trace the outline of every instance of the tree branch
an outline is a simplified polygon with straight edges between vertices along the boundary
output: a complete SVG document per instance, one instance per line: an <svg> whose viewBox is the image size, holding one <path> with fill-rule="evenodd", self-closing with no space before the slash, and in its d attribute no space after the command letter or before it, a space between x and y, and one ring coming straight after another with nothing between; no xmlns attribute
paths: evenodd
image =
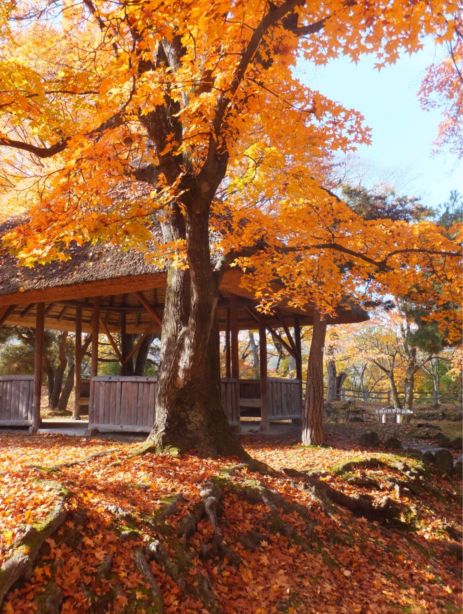
<svg viewBox="0 0 463 614"><path fill-rule="evenodd" d="M42 159L49 158L65 150L72 137L67 137L48 147L43 147L6 137L0 137L0 147L8 147L28 152ZM122 110L111 117L96 128L87 134L87 136L91 136L101 132L109 128L113 128L122 124Z"/></svg>

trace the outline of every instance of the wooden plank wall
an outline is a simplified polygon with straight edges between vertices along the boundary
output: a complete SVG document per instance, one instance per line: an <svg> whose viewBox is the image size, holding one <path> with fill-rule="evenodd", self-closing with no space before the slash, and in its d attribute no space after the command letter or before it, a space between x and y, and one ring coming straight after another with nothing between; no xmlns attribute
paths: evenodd
<svg viewBox="0 0 463 614"><path fill-rule="evenodd" d="M90 390L89 419L89 430L116 431L149 432L153 426L155 413L155 400L156 378L136 376L131 377L115 376L99 376L91 379Z"/></svg>
<svg viewBox="0 0 463 614"><path fill-rule="evenodd" d="M221 381L221 387L222 405L229 423L233 426L239 426L240 422L240 385L238 379L230 378L223 378Z"/></svg>
<svg viewBox="0 0 463 614"><path fill-rule="evenodd" d="M301 381L297 379L273 378L269 377L267 380L267 390L268 416L269 420L290 419L301 418L302 414ZM259 380L248 380L242 379L239 381L240 393L240 403L242 407L260 407L260 393Z"/></svg>
<svg viewBox="0 0 463 614"><path fill-rule="evenodd" d="M29 375L19 375L15 376L0 376L0 426L11 426L32 425L34 392L34 377Z"/></svg>
<svg viewBox="0 0 463 614"><path fill-rule="evenodd" d="M301 381L297 379L268 378L268 397L269 419L290 419L301 418L302 414Z"/></svg>
<svg viewBox="0 0 463 614"><path fill-rule="evenodd" d="M98 376L91 379L89 414L89 430L149 432L154 422L155 413L154 409L155 403L156 378L150 377ZM223 407L230 424L239 426L239 380L228 378L223 380L221 385Z"/></svg>

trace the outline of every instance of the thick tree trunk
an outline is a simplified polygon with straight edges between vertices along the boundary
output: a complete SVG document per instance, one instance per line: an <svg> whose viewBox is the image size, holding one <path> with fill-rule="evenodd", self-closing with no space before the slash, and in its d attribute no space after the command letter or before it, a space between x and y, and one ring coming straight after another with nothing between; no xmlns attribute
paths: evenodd
<svg viewBox="0 0 463 614"><path fill-rule="evenodd" d="M161 359L156 398L156 417L153 429L149 437L152 442L160 447L173 446L183 450L194 449L203 455L242 454L242 449L227 421L221 405L221 395L218 330L216 326L216 314L218 299L218 280L212 266L209 250L208 213L193 204L191 210L185 214L185 235L187 247L188 271L171 266L168 272L161 340ZM176 220L171 220L163 229L166 240L182 238L182 222L180 212Z"/></svg>
<svg viewBox="0 0 463 614"><path fill-rule="evenodd" d="M327 364L328 385L327 388L327 401L330 402L337 400L337 393L336 370L336 364L334 359L330 359Z"/></svg>
<svg viewBox="0 0 463 614"><path fill-rule="evenodd" d="M321 445L323 442L323 408L324 399L323 386L323 362L324 346L326 331L326 322L322 321L318 312L314 314L313 332L309 355L307 381L307 387L305 404L303 417L302 440L303 444L316 445Z"/></svg>

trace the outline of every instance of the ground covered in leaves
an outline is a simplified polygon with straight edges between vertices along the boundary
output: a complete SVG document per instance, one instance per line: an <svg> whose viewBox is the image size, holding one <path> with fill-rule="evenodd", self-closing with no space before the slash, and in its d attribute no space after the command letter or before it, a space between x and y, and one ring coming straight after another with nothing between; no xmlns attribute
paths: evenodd
<svg viewBox="0 0 463 614"><path fill-rule="evenodd" d="M402 455L348 449L340 447L308 448L292 443L247 439L244 444L252 457L268 465L265 471L243 465L236 459L201 459L194 455L140 454L139 444L45 435L36 436L5 434L0 436L1 461L0 504L0 595L5 613L40 612L223 612L230 613L325 612L461 612L461 548L460 478L435 475L415 458Z"/></svg>

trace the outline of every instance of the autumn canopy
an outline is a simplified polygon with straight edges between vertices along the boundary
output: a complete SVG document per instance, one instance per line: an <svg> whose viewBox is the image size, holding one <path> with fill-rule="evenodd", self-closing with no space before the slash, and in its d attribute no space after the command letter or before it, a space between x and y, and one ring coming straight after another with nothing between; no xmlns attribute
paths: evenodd
<svg viewBox="0 0 463 614"><path fill-rule="evenodd" d="M417 296L444 320L458 300L458 229L447 230L427 221L364 220L333 193L336 182L333 154L370 140L361 116L302 84L293 72L299 57L318 65L342 54L356 61L365 53L375 53L379 65L395 61L401 53L418 51L426 35L447 44L461 25L458 1L380 1L376 2L280 0L273 2L258 0L113 1L103 0L9 0L0 7L0 150L2 208L27 213L27 220L6 237L6 244L26 266L63 258L70 243L113 242L140 250L169 271L162 334L161 368L156 403L156 422L151 436L156 443L195 447L209 453L237 450L225 423L218 425L218 372L211 349L216 339L215 317L220 277L228 267L239 266L248 273L246 283L261 297L263 310L284 299L295 305L314 303L322 315L331 312L345 295L362 302L367 296L387 292Z"/></svg>

